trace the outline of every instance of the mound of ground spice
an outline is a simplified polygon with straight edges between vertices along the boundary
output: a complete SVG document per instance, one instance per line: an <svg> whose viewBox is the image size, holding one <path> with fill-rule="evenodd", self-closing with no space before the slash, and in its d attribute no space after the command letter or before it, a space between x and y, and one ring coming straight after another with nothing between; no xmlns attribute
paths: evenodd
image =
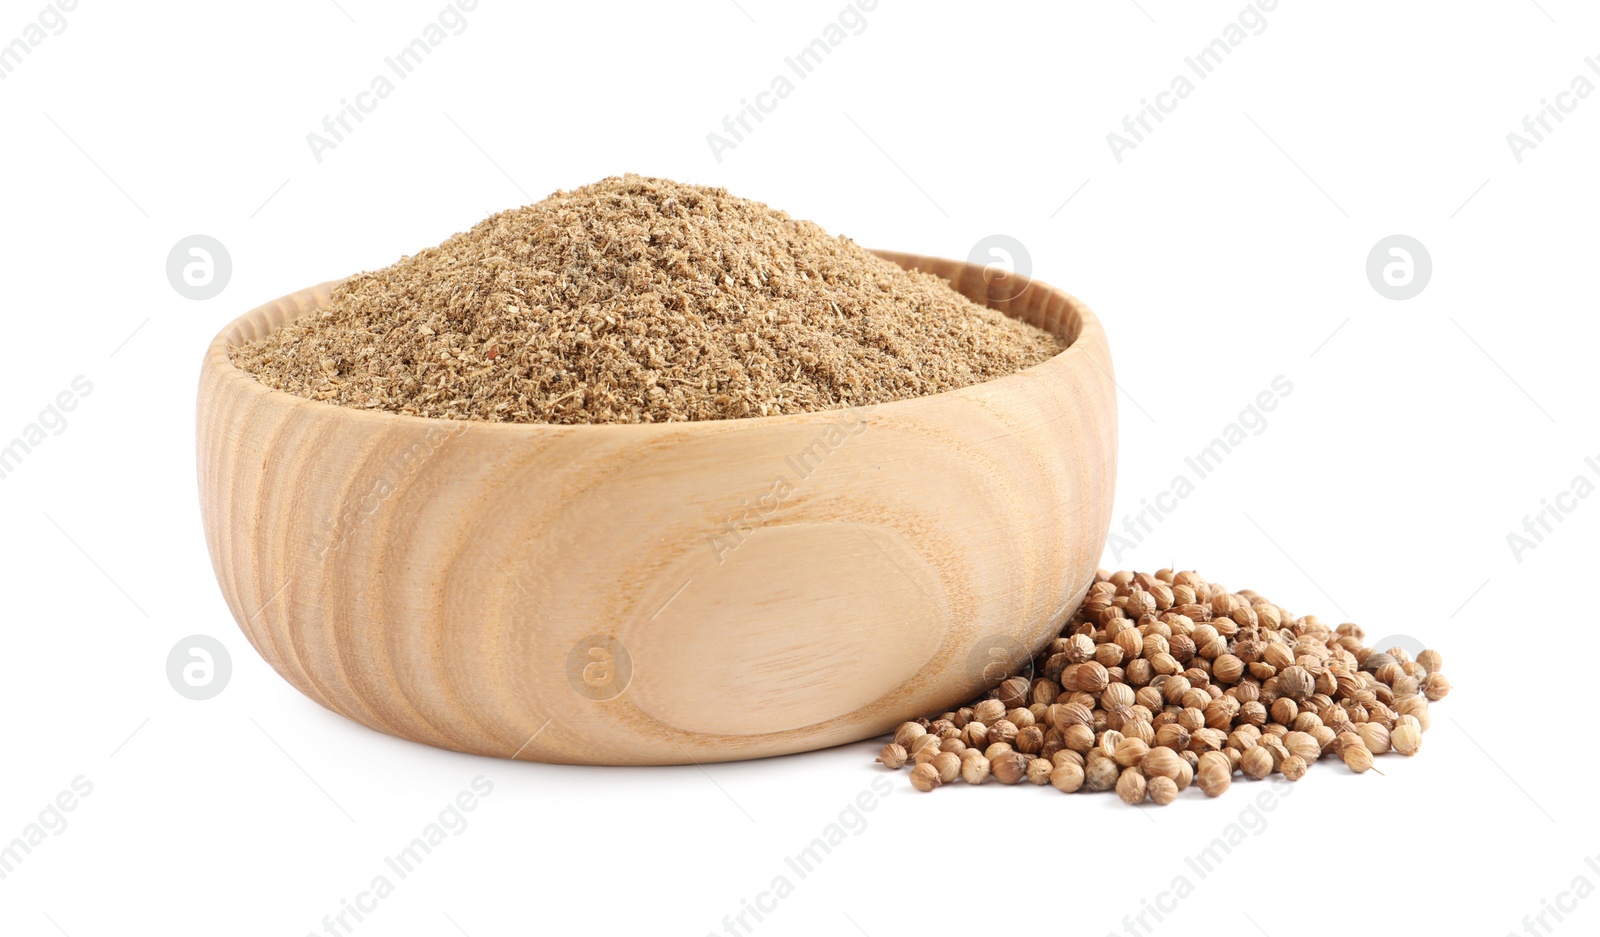
<svg viewBox="0 0 1600 937"><path fill-rule="evenodd" d="M873 404L938 393L1011 374L1055 356L1064 347L1057 337L966 299L935 275L907 271L818 226L722 190L627 174L553 195L535 204L496 214L444 243L342 283L325 307L231 353L234 363L271 387L339 405L450 419L567 424L690 421L773 415Z"/></svg>

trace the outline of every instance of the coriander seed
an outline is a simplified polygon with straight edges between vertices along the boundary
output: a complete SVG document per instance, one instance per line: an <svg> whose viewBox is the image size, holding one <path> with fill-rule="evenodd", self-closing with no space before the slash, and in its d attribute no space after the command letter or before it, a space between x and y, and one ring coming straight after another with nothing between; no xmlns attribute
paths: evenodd
<svg viewBox="0 0 1600 937"><path fill-rule="evenodd" d="M1366 748L1374 755L1381 755L1390 750L1392 744L1390 731L1381 724L1374 722L1360 724L1357 728L1357 732Z"/></svg>
<svg viewBox="0 0 1600 937"><path fill-rule="evenodd" d="M973 708L973 719L987 726L999 721L1005 717L1007 707L999 699L987 699L976 704Z"/></svg>
<svg viewBox="0 0 1600 937"><path fill-rule="evenodd" d="M1345 764L1355 773L1363 773L1373 767L1373 754L1360 742L1357 736L1358 741L1344 746L1341 752L1341 757Z"/></svg>
<svg viewBox="0 0 1600 937"><path fill-rule="evenodd" d="M1408 724L1400 724L1390 732L1390 744L1393 751L1405 756L1411 756L1416 754L1420 749L1422 738L1421 730L1416 726Z"/></svg>
<svg viewBox="0 0 1600 937"><path fill-rule="evenodd" d="M909 751L912 743L918 738L927 734L926 728L921 724L914 722L905 722L895 731L894 743L904 747Z"/></svg>
<svg viewBox="0 0 1600 937"><path fill-rule="evenodd" d="M1176 800L1180 789L1173 779L1162 776L1147 779L1147 796L1154 803L1160 805L1167 805Z"/></svg>
<svg viewBox="0 0 1600 937"><path fill-rule="evenodd" d="M939 772L930 764L921 764L913 768L910 773L910 782L917 791L927 792L937 788L942 783Z"/></svg>
<svg viewBox="0 0 1600 937"><path fill-rule="evenodd" d="M1259 780L1264 778L1273 771L1273 759L1269 751L1263 746L1257 745L1243 752L1240 767L1245 776L1253 780Z"/></svg>
<svg viewBox="0 0 1600 937"><path fill-rule="evenodd" d="M961 764L961 778L970 785L980 785L989 778L991 771L990 761L980 752L970 748L962 757Z"/></svg>
<svg viewBox="0 0 1600 937"><path fill-rule="evenodd" d="M1164 777L1175 781L1185 765L1183 760L1172 748L1158 747L1149 750L1139 762L1139 766L1148 778Z"/></svg>
<svg viewBox="0 0 1600 937"><path fill-rule="evenodd" d="M1052 786L1065 793L1072 793L1077 791L1084 785L1085 773L1081 766L1068 762L1055 765L1049 779Z"/></svg>
<svg viewBox="0 0 1600 937"><path fill-rule="evenodd" d="M1006 751L991 759L991 771L996 780L1005 785L1013 785L1019 783L1024 777L1028 768L1029 758L1017 751Z"/></svg>
<svg viewBox="0 0 1600 937"><path fill-rule="evenodd" d="M1196 784L1209 797L1216 797L1226 792L1231 783L1231 769L1223 767L1213 763L1202 765L1196 776Z"/></svg>
<svg viewBox="0 0 1600 937"><path fill-rule="evenodd" d="M1113 789L1119 777L1119 769L1116 763L1108 757L1091 757L1086 763L1084 771L1085 776L1084 787L1090 791L1107 791Z"/></svg>
<svg viewBox="0 0 1600 937"><path fill-rule="evenodd" d="M1142 772L1136 767L1128 767L1123 769L1116 784L1116 791L1122 801L1130 805L1138 805L1145 800L1147 792L1147 780Z"/></svg>

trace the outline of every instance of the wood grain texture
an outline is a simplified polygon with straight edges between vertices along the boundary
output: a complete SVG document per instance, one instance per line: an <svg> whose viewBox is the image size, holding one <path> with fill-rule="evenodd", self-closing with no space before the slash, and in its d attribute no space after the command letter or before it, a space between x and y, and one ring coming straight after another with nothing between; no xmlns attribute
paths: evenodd
<svg viewBox="0 0 1600 937"><path fill-rule="evenodd" d="M890 260L946 276L966 295L1071 339L1065 352L1027 371L957 391L856 410L683 424L563 426L444 421L344 408L269 389L230 364L227 351L327 302L329 283L253 309L227 327L207 350L198 394L198 475L206 538L224 598L252 646L289 682L321 705L377 730L450 750L562 763L671 764L762 757L857 741L977 695L988 650L1005 643L1031 652L1053 636L1090 584L1108 530L1115 474L1115 396L1107 341L1094 315L1073 297L1035 281L1009 300L972 264L884 252Z"/></svg>

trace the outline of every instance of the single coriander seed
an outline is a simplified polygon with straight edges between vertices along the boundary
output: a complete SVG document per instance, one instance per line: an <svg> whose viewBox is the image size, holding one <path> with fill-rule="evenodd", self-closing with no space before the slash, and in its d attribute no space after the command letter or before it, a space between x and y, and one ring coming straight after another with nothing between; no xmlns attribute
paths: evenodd
<svg viewBox="0 0 1600 937"><path fill-rule="evenodd" d="M1392 733L1382 725L1375 722L1369 722L1358 725L1357 732L1366 748L1374 755L1381 755L1389 751L1392 746Z"/></svg>
<svg viewBox="0 0 1600 937"><path fill-rule="evenodd" d="M996 780L1003 784L1012 785L1019 783L1025 776L1029 761L1028 757L1017 751L1006 751L991 760L991 770Z"/></svg>
<svg viewBox="0 0 1600 937"><path fill-rule="evenodd" d="M1178 797L1179 787L1173 779L1163 776L1148 778L1147 785L1147 796L1153 803L1164 806L1170 804Z"/></svg>
<svg viewBox="0 0 1600 937"><path fill-rule="evenodd" d="M1146 776L1152 779L1160 777L1176 781L1185 765L1183 760L1172 748L1158 747L1149 750L1139 762L1139 766Z"/></svg>
<svg viewBox="0 0 1600 937"><path fill-rule="evenodd" d="M962 755L961 770L962 780L971 785L980 785L990 777L991 769L990 761L980 752L974 749L970 749Z"/></svg>
<svg viewBox="0 0 1600 937"><path fill-rule="evenodd" d="M1373 767L1373 754L1363 745L1358 743L1344 745L1341 756L1346 766L1356 773L1363 773Z"/></svg>
<svg viewBox="0 0 1600 937"><path fill-rule="evenodd" d="M939 771L930 764L924 764L915 766L910 773L910 782L917 791L928 792L940 786L941 782Z"/></svg>
<svg viewBox="0 0 1600 937"><path fill-rule="evenodd" d="M1050 775L1050 784L1064 793L1072 793L1077 791L1084 785L1085 773L1081 766L1069 762L1055 765Z"/></svg>
<svg viewBox="0 0 1600 937"><path fill-rule="evenodd" d="M1405 756L1415 755L1420 749L1422 738L1421 730L1416 726L1409 724L1399 724L1390 732L1390 744L1393 750Z"/></svg>
<svg viewBox="0 0 1600 937"><path fill-rule="evenodd" d="M1007 708L1004 703L997 699L987 699L973 706L973 719L988 726L1004 718Z"/></svg>
<svg viewBox="0 0 1600 937"><path fill-rule="evenodd" d="M1116 784L1117 793L1124 803L1131 805L1138 805L1145 800L1147 792L1147 780L1143 773L1136 767L1124 768Z"/></svg>
<svg viewBox="0 0 1600 937"><path fill-rule="evenodd" d="M1259 780L1264 778L1273 771L1273 759L1271 754L1265 746L1257 745L1245 751L1241 757L1241 771L1249 778L1253 780Z"/></svg>
<svg viewBox="0 0 1600 937"><path fill-rule="evenodd" d="M901 746L909 751L912 743L915 739L927 734L926 728L915 722L907 722L899 726L894 737L894 743Z"/></svg>
<svg viewBox="0 0 1600 937"><path fill-rule="evenodd" d="M1090 791L1107 791L1114 788L1119 778L1119 769L1116 763L1108 757L1091 757L1086 763L1084 771L1085 775L1084 788Z"/></svg>

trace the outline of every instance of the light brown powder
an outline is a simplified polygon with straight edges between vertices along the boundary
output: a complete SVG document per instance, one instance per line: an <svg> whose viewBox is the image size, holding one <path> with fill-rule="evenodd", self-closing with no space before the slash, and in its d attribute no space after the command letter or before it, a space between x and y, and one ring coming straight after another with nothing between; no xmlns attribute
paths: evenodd
<svg viewBox="0 0 1600 937"><path fill-rule="evenodd" d="M962 297L934 274L909 272L820 227L722 190L627 174L489 217L470 230L383 269L346 280L321 310L232 352L233 362L271 387L339 405L450 419L568 424L709 420L792 413L873 404L943 392L1000 377L1042 362L1063 349L1059 338Z"/></svg>

